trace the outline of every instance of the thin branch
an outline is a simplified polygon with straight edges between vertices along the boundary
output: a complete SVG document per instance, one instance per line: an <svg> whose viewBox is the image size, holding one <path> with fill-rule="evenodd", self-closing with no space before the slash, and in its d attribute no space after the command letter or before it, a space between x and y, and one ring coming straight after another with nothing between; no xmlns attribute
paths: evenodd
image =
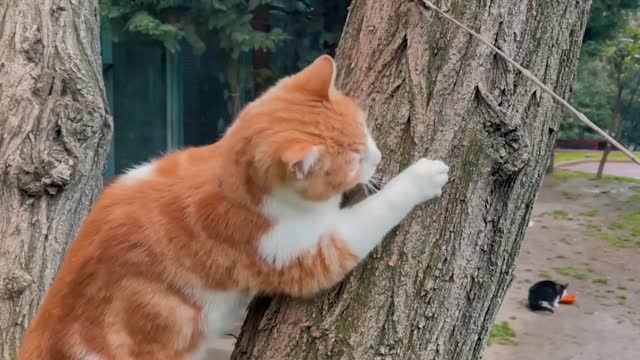
<svg viewBox="0 0 640 360"><path fill-rule="evenodd" d="M486 45L512 65L522 72L525 77L532 81L566 108L581 121L602 136L614 146L621 151L637 164L640 165L640 160L636 156L603 130L596 125L583 114L572 106L543 83L528 70L513 60L506 54L487 41L483 37L444 12L430 1L426 0L421 0L422 5L428 9L433 10L471 35L479 40Z"/></svg>

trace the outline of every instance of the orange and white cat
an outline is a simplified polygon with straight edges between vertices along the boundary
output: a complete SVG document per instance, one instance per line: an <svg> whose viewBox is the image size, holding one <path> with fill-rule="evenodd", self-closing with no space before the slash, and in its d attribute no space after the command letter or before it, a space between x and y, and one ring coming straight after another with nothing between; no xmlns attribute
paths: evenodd
<svg viewBox="0 0 640 360"><path fill-rule="evenodd" d="M336 284L378 245L388 231L395 226L418 204L439 195L448 178L448 167L440 161L421 159L398 175L380 191L352 207L340 209L341 193L371 179L382 156L365 126L365 114L354 101L334 88L335 65L330 56L323 56L296 75L283 79L244 109L222 139L215 144L178 151L129 171L105 191L84 223L68 251L58 275L25 336L19 355L20 360L202 359L212 341L225 330L234 310L255 294L284 294L306 298Z"/></svg>

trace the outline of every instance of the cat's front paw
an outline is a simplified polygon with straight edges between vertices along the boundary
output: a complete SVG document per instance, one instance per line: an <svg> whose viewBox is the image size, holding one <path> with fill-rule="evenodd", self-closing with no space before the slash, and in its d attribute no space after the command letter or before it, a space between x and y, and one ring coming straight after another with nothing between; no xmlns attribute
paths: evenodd
<svg viewBox="0 0 640 360"><path fill-rule="evenodd" d="M422 158L405 170L403 174L410 185L418 195L421 201L424 201L441 195L443 186L447 183L449 167L441 161L433 160Z"/></svg>

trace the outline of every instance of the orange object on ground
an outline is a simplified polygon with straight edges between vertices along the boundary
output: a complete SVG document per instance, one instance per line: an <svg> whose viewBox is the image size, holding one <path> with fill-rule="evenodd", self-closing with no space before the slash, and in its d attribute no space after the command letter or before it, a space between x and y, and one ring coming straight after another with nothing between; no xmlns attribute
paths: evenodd
<svg viewBox="0 0 640 360"><path fill-rule="evenodd" d="M560 301L560 303L565 304L571 304L575 302L577 297L576 294L566 294Z"/></svg>

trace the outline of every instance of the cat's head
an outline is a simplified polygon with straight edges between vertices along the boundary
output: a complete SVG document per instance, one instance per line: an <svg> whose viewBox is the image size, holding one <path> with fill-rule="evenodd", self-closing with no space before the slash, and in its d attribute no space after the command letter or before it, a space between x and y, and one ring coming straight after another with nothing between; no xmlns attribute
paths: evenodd
<svg viewBox="0 0 640 360"><path fill-rule="evenodd" d="M565 284L556 284L556 289L558 294L560 294L560 298L564 297L566 295L569 284L567 283Z"/></svg>
<svg viewBox="0 0 640 360"><path fill-rule="evenodd" d="M299 73L283 79L244 109L228 133L243 134L245 139L250 142L254 157L253 170L256 178L270 189L283 188L292 190L306 200L322 201L342 193L358 184L370 181L381 158L381 154L367 129L365 111L352 99L335 88L336 68L333 58L325 55L320 57Z"/></svg>

